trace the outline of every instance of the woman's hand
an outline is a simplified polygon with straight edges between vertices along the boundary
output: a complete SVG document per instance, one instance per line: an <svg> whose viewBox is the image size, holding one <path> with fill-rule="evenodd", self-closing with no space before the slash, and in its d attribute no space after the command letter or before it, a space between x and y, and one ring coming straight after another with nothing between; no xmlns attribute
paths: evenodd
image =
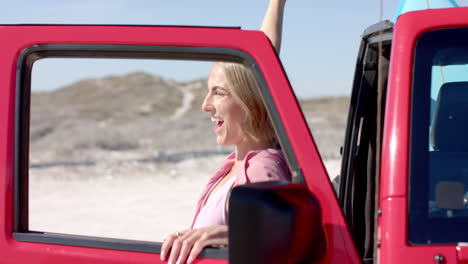
<svg viewBox="0 0 468 264"><path fill-rule="evenodd" d="M165 260L168 255L168 264L173 264L192 263L204 248L210 246L216 246L220 247L228 245L228 227L224 225L218 225L214 226L210 226L191 230L187 230L169 235L163 243L161 250L161 260Z"/></svg>

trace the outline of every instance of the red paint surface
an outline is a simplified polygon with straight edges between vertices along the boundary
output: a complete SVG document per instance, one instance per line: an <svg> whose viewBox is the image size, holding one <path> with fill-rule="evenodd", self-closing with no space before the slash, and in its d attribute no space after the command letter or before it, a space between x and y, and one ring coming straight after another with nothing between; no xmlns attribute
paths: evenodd
<svg viewBox="0 0 468 264"><path fill-rule="evenodd" d="M69 246L19 242L12 238L13 224L13 163L14 141L14 117L16 70L18 56L24 49L35 45L50 44L140 45L177 46L214 47L230 48L243 51L256 60L266 80L298 161L310 190L317 196L322 208L323 223L327 238L327 255L320 263L359 263L359 259L327 174L292 90L274 51L265 35L261 32L232 29L130 26L0 26L0 42L2 46L0 50L0 225L0 250L1 262L14 263L68 263L161 263L158 254ZM200 259L194 263L228 263L223 260Z"/></svg>
<svg viewBox="0 0 468 264"><path fill-rule="evenodd" d="M465 242L464 245L460 246L457 246L457 258L459 262L460 263L467 264L468 262L468 246Z"/></svg>
<svg viewBox="0 0 468 264"><path fill-rule="evenodd" d="M409 142L411 99L411 89L414 49L417 39L425 32L438 29L468 26L468 8L452 8L450 9L438 9L410 12L400 16L395 26L391 57L386 109L380 182L379 205L382 210L382 215L379 219L379 234L381 241L379 252L380 263L384 264L391 263L434 263L434 256L441 253L445 258L447 263L456 263L456 251L455 246L410 246L407 242L407 230L409 151Z"/></svg>

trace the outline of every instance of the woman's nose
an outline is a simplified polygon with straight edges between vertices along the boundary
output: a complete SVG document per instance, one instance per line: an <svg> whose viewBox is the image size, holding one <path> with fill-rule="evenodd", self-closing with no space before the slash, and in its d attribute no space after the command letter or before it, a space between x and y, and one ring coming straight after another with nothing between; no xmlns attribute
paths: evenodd
<svg viewBox="0 0 468 264"><path fill-rule="evenodd" d="M207 112L212 112L213 108L213 107L210 96L208 95L207 95L204 100L202 106L202 111Z"/></svg>

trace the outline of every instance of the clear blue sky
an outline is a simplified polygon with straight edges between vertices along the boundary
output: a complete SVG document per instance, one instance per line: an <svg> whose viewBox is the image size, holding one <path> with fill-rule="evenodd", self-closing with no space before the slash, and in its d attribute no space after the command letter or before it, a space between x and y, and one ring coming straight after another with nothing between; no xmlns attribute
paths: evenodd
<svg viewBox="0 0 468 264"><path fill-rule="evenodd" d="M360 35L366 27L379 21L380 17L380 0L335 1L288 0L285 13L282 51L280 57L296 94L301 98L336 95L349 95L350 92ZM2 0L2 3L0 11L0 24L48 23L73 24L133 24L178 25L235 26L240 26L245 29L258 29L269 0L236 0L232 1L196 0ZM391 19L397 7L399 0L384 0L382 18ZM60 75L56 75L54 82L59 82ZM92 71L100 71L98 67Z"/></svg>

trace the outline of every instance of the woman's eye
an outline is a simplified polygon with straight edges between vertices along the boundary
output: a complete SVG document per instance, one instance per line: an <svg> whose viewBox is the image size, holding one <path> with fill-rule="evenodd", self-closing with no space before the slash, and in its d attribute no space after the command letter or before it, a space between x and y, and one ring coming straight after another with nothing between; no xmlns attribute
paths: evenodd
<svg viewBox="0 0 468 264"><path fill-rule="evenodd" d="M219 95L223 96L227 94L226 92L220 89L216 89L213 91L214 95Z"/></svg>

